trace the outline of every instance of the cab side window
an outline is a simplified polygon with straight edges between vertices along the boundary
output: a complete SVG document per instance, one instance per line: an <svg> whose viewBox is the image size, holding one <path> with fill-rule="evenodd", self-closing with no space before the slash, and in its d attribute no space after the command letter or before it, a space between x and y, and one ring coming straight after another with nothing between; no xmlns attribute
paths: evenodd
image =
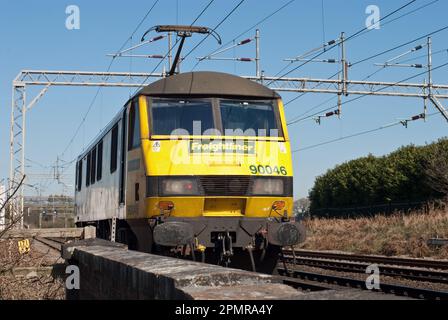
<svg viewBox="0 0 448 320"><path fill-rule="evenodd" d="M103 155L103 140L101 140L97 146L97 181L101 181L102 177L102 173Z"/></svg>
<svg viewBox="0 0 448 320"><path fill-rule="evenodd" d="M119 128L118 123L112 128L111 135L111 147L110 166L110 174L114 173L117 169L117 165L118 147L118 132Z"/></svg>
<svg viewBox="0 0 448 320"><path fill-rule="evenodd" d="M91 178L91 153L89 152L87 156L87 160L86 162L87 166L86 171L86 187L90 186Z"/></svg>
<svg viewBox="0 0 448 320"><path fill-rule="evenodd" d="M97 158L97 151L96 147L92 149L90 153L91 155L91 165L90 169L91 177L91 185L95 184L96 180L96 176Z"/></svg>
<svg viewBox="0 0 448 320"><path fill-rule="evenodd" d="M82 174L83 168L82 163L83 165L83 160L81 159L77 164L77 177L76 181L77 189L78 192L81 191L82 187L82 180L83 172Z"/></svg>
<svg viewBox="0 0 448 320"><path fill-rule="evenodd" d="M132 150L136 148L140 147L141 142L140 127L140 117L138 105L134 100L131 104L129 114L129 123L128 146L128 150Z"/></svg>

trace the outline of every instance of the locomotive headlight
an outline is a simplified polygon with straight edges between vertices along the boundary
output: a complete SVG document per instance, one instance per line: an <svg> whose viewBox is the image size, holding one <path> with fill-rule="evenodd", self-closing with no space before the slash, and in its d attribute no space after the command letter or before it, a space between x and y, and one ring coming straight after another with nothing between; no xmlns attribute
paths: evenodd
<svg viewBox="0 0 448 320"><path fill-rule="evenodd" d="M252 191L252 195L283 195L285 190L284 181L283 179L279 178L256 178L253 180Z"/></svg>
<svg viewBox="0 0 448 320"><path fill-rule="evenodd" d="M161 190L164 195L194 195L199 193L198 183L197 183L196 179L192 178L166 178L162 180L161 186Z"/></svg>

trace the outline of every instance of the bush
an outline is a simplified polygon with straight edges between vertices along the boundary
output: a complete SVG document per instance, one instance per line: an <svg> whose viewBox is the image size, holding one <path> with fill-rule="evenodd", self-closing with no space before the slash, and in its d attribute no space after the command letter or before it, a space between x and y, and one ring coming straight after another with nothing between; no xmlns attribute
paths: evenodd
<svg viewBox="0 0 448 320"><path fill-rule="evenodd" d="M388 155L381 157L376 157L372 155L347 162L337 166L321 176L317 177L314 185L309 195L311 202L310 212L318 216L323 214L324 209L337 209L351 207L364 207L385 204L422 201L422 202L443 197L448 193L448 139L442 139L435 143L420 147L412 145L403 147ZM328 211L324 213L328 215Z"/></svg>

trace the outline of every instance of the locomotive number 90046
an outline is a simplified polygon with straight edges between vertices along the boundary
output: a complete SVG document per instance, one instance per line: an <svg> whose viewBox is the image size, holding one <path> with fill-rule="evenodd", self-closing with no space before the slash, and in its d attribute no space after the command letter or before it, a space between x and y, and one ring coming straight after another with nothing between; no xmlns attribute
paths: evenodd
<svg viewBox="0 0 448 320"><path fill-rule="evenodd" d="M288 174L286 169L284 166L278 167L279 166L261 165L251 165L249 168L252 174L271 175L281 175L285 176Z"/></svg>

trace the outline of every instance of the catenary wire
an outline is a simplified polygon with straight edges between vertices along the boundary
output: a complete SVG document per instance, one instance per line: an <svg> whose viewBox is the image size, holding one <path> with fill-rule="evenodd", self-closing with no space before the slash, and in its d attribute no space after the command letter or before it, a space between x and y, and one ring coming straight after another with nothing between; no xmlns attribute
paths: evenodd
<svg viewBox="0 0 448 320"><path fill-rule="evenodd" d="M372 133L389 128L404 124L401 122L403 121L399 121L392 123L380 126L380 127L375 128L348 135L338 138L326 141L316 144L297 149L292 151L293 154L299 152L316 148L321 146L326 145L344 140ZM426 116L426 119L427 118L440 114L439 112L435 112Z"/></svg>

